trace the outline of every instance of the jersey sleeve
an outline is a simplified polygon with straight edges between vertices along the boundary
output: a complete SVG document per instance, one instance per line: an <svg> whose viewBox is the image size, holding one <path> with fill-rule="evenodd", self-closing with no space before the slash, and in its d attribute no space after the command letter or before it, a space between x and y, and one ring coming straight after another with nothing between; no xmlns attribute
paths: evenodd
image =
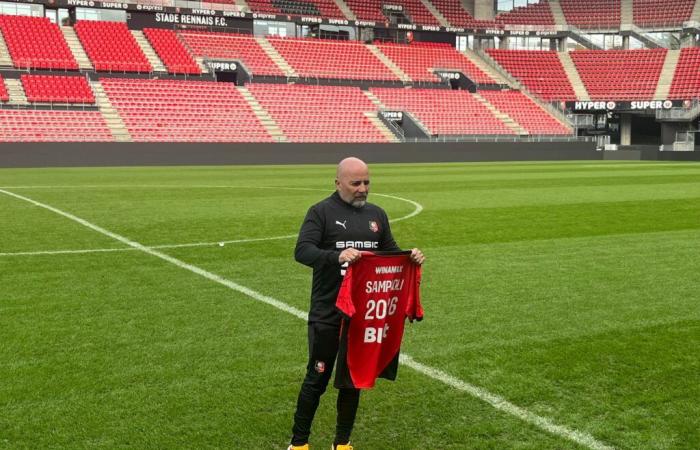
<svg viewBox="0 0 700 450"><path fill-rule="evenodd" d="M409 297L410 301L407 303L406 314L407 318L411 321L415 320L420 321L423 319L424 312L420 300L420 287L422 272L420 266L415 265L411 262L407 262L412 266L413 274L413 279L411 285L412 293Z"/></svg>
<svg viewBox="0 0 700 450"><path fill-rule="evenodd" d="M353 277L353 266L349 266L347 269L340 288L336 301L336 308L347 317L351 317L355 314L356 310L353 303L352 291Z"/></svg>

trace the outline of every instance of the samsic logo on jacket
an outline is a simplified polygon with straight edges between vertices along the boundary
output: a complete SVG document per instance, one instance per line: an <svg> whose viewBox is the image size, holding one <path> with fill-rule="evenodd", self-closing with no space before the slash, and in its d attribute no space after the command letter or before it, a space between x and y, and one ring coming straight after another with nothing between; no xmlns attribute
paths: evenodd
<svg viewBox="0 0 700 450"><path fill-rule="evenodd" d="M354 248L369 249L378 249L378 241L336 241L336 249Z"/></svg>

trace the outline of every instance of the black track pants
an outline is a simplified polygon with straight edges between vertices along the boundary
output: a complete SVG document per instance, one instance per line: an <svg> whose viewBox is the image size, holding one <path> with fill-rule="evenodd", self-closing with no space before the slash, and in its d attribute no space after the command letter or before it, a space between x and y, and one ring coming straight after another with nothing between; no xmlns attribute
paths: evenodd
<svg viewBox="0 0 700 450"><path fill-rule="evenodd" d="M308 441L314 416L320 402L320 398L325 391L330 380L338 350L340 327L332 325L317 323L310 323L308 327L309 357L306 374L298 397L297 406L294 418L292 445L305 445ZM337 418L335 444L345 444L349 441L359 403L360 389L339 389L337 404Z"/></svg>

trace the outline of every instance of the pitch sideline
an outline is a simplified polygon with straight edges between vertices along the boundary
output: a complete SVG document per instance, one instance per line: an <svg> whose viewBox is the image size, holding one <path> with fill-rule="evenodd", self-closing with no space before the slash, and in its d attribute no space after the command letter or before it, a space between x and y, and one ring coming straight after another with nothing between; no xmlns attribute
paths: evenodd
<svg viewBox="0 0 700 450"><path fill-rule="evenodd" d="M531 424L547 432L577 443L593 450L614 450L614 448L597 440L591 435L556 424L549 419L530 412L509 402L504 398L451 376L439 370L418 362L405 353L401 358L401 363L435 380L461 391L466 392L500 410ZM302 320L307 320L307 314L300 310L281 301L265 295L215 274L148 247L105 229L72 214L26 197L0 188L0 193L29 203L48 210L78 223L94 231L107 236L135 249L164 260L178 267L192 272L247 296L286 312Z"/></svg>

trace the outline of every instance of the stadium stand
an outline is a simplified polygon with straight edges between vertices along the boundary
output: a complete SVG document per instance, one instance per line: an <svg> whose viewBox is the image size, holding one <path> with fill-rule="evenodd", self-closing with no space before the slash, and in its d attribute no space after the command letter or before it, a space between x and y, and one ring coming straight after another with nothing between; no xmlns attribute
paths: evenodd
<svg viewBox="0 0 700 450"><path fill-rule="evenodd" d="M95 104L95 98L86 78L81 76L28 75L23 73L21 80L28 101L33 102L81 103L91 104Z"/></svg>
<svg viewBox="0 0 700 450"><path fill-rule="evenodd" d="M339 41L297 38L275 38L269 37L268 40L280 54L294 69L300 76L305 77L363 80L388 80L397 81L398 77L362 43L355 41Z"/></svg>
<svg viewBox="0 0 700 450"><path fill-rule="evenodd" d="M282 130L290 142L387 142L387 140L367 117L365 113L376 114L377 107L356 87L338 86L250 84L248 88L258 101L268 112Z"/></svg>
<svg viewBox="0 0 700 450"><path fill-rule="evenodd" d="M14 66L18 68L53 69L59 69L78 70L78 65L67 44L58 26L50 22L48 18L42 17L0 15L0 29L6 42Z"/></svg>
<svg viewBox="0 0 700 450"><path fill-rule="evenodd" d="M12 110L6 110L0 109L0 142L104 142L113 141L114 139L99 111L68 111L24 109Z"/></svg>
<svg viewBox="0 0 700 450"><path fill-rule="evenodd" d="M611 29L620 27L621 19L621 5L620 0L560 0L560 4L568 24L573 25L582 29Z"/></svg>
<svg viewBox="0 0 700 450"><path fill-rule="evenodd" d="M521 92L513 90L493 91L483 90L478 93L487 100L500 111L507 114L532 135L572 135L572 130L566 127L533 101Z"/></svg>
<svg viewBox="0 0 700 450"><path fill-rule="evenodd" d="M1 74L0 76L0 100L1 102L5 102L9 101L9 95L7 91L5 83L3 78Z"/></svg>
<svg viewBox="0 0 700 450"><path fill-rule="evenodd" d="M120 78L104 78L100 81L110 101L122 118L133 141L140 142L156 141L165 142L271 142L272 139L257 118L250 106L232 84L197 81L165 80L151 80Z"/></svg>
<svg viewBox="0 0 700 450"><path fill-rule="evenodd" d="M249 71L257 75L284 76L284 72L276 65L260 46L253 36L240 34L207 32L201 31L184 31L179 34L186 46L195 56L203 58L214 58L241 61Z"/></svg>
<svg viewBox="0 0 700 450"><path fill-rule="evenodd" d="M82 44L96 71L134 72L152 72L152 67L125 23L119 22L93 21L82 20L77 22L74 28Z"/></svg>
<svg viewBox="0 0 700 450"><path fill-rule="evenodd" d="M550 27L555 25L555 21L550 6L546 0L541 0L539 3L529 4L525 6L516 7L511 11L499 14L495 21L500 24L517 25L522 25L545 26Z"/></svg>
<svg viewBox="0 0 700 450"><path fill-rule="evenodd" d="M467 11L464 8L461 1L455 0L432 0L431 2L438 10L450 23L453 26L476 28L497 28L497 25L495 21L491 21L477 20Z"/></svg>
<svg viewBox="0 0 700 450"><path fill-rule="evenodd" d="M457 51L454 47L446 43L414 42L410 45L386 43L377 45L377 47L414 81L426 81L435 82L440 81L439 77L433 73L433 69L450 69L462 72L473 81L478 84L496 84L494 80L482 71L465 56Z"/></svg>
<svg viewBox="0 0 700 450"><path fill-rule="evenodd" d="M371 88L370 90L388 109L409 112L421 122L432 135L506 135L515 133L510 129L490 111L467 91L455 91L443 89L409 89L387 88Z"/></svg>
<svg viewBox="0 0 700 450"><path fill-rule="evenodd" d="M644 27L666 26L673 25L678 26L683 24L683 22L689 20L695 4L694 0L633 0L633 14L635 24Z"/></svg>
<svg viewBox="0 0 700 450"><path fill-rule="evenodd" d="M507 71L524 84L528 90L544 100L556 100L571 101L576 100L576 95L558 56L556 51L501 50L488 48L487 53Z"/></svg>
<svg viewBox="0 0 700 450"><path fill-rule="evenodd" d="M333 0L246 0L252 11L256 11L277 14L282 14L312 16L320 16L328 18L346 18Z"/></svg>
<svg viewBox="0 0 700 450"><path fill-rule="evenodd" d="M407 15L411 22L415 24L428 25L441 25L437 19L425 6L420 0L393 0L385 2L378 0L346 0L347 4L359 20L368 20L382 22L388 21L388 17L383 14L382 5L386 3L393 5L402 6L404 14Z"/></svg>
<svg viewBox="0 0 700 450"><path fill-rule="evenodd" d="M649 49L647 50L609 50L605 51L593 50L579 50L569 52L592 100L627 100L650 99L654 96L666 55L667 49Z"/></svg>
<svg viewBox="0 0 700 450"><path fill-rule="evenodd" d="M696 47L681 49L679 60L676 69L670 90L669 98L674 99L695 99L700 98L700 70L697 69L700 67L700 48Z"/></svg>
<svg viewBox="0 0 700 450"><path fill-rule="evenodd" d="M174 31L166 29L146 28L142 31L158 56L166 67L169 73L178 74L189 74L196 75L201 74L201 70L192 56L179 39L177 35Z"/></svg>

